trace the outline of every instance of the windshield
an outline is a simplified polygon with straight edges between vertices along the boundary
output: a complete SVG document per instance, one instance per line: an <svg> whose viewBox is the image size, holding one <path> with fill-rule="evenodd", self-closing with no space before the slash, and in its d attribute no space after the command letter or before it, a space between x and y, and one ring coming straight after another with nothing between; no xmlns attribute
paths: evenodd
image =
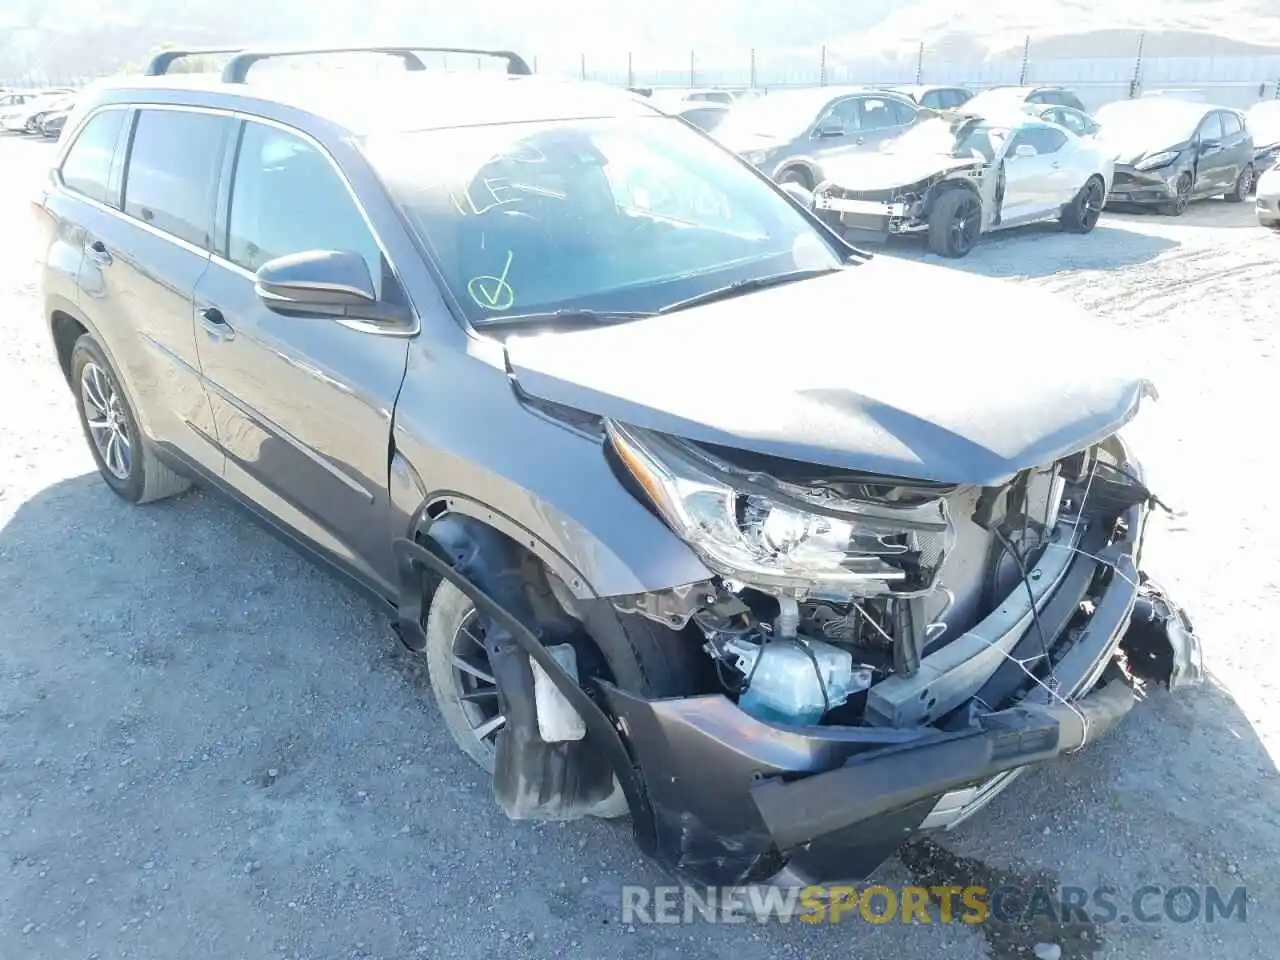
<svg viewBox="0 0 1280 960"><path fill-rule="evenodd" d="M1126 152L1138 152L1163 149L1191 138L1204 114L1203 110L1176 101L1132 100L1103 105L1093 116L1100 127L1100 137L1109 143L1119 146Z"/></svg>
<svg viewBox="0 0 1280 960"><path fill-rule="evenodd" d="M365 139L365 150L423 242L434 252L449 288L473 323L497 316L563 310L650 312L725 285L796 271L838 267L842 259L800 211L731 155L677 119L654 117L520 123L377 135Z"/></svg>
<svg viewBox="0 0 1280 960"><path fill-rule="evenodd" d="M817 118L817 112L833 98L826 92L805 91L785 91L737 101L732 106L718 132L723 135L757 135L789 139L803 134Z"/></svg>
<svg viewBox="0 0 1280 960"><path fill-rule="evenodd" d="M933 118L919 124L888 144L884 152L895 154L927 154L962 158L977 157L992 163L1000 147L1009 135L1009 128L970 118L949 119Z"/></svg>

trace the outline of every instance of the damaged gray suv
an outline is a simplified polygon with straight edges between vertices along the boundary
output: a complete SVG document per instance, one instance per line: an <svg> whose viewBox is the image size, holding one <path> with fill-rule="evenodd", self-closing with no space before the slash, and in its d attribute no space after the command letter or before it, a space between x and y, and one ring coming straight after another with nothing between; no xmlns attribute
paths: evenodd
<svg viewBox="0 0 1280 960"><path fill-rule="evenodd" d="M458 746L491 775L497 803L513 819L629 815L640 847L691 880L719 885L860 879L913 833L957 824L1027 768L1086 746L1122 718L1146 682L1180 686L1200 678L1199 645L1186 617L1139 569L1143 530L1158 503L1119 433L1153 389L1092 339L1088 362L1001 362L1002 344L1025 342L1028 315L1056 330L1080 330L1073 308L997 281L863 253L846 245L785 192L708 137L620 90L535 78L518 55L491 51L508 69L459 75L426 70L419 49L366 48L404 62L402 78L268 69L288 51L238 52L219 75L165 75L178 52L164 54L145 75L106 82L81 96L42 197L45 319L103 479L122 498L142 504L199 484L226 492L300 547L354 578L386 607L402 643L425 656L440 713Z"/></svg>

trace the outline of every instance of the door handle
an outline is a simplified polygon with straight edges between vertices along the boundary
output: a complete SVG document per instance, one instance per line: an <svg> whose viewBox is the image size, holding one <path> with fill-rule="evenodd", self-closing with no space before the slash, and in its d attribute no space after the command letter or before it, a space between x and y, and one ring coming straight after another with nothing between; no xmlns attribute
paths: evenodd
<svg viewBox="0 0 1280 960"><path fill-rule="evenodd" d="M218 308L210 306L202 308L197 311L200 322L206 333L213 341L226 341L234 338L235 332L222 313Z"/></svg>
<svg viewBox="0 0 1280 960"><path fill-rule="evenodd" d="M95 240L88 246L88 253L91 259L100 266L108 266L114 261L102 240Z"/></svg>

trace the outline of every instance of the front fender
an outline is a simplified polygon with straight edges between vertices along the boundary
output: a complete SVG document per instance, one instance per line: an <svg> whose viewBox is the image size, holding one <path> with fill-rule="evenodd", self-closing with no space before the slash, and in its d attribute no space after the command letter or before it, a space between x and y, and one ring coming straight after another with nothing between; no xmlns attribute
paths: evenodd
<svg viewBox="0 0 1280 960"><path fill-rule="evenodd" d="M580 599L647 593L704 580L711 574L684 542L621 485L606 460L602 440L530 409L519 402L506 378L500 343L476 339L465 356L445 357L416 345L410 352L409 368L396 406L392 476L393 535L412 538L426 519L446 511L475 518L499 530L541 558Z"/></svg>

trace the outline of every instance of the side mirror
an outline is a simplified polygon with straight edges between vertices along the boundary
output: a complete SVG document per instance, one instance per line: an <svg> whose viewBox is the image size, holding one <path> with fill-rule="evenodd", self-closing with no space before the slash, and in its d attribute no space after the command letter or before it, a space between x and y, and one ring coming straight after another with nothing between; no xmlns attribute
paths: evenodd
<svg viewBox="0 0 1280 960"><path fill-rule="evenodd" d="M256 273L255 292L267 305L304 308L308 306L337 307L357 306L376 302L377 297L367 264L361 255L350 251L312 250L277 257L262 265Z"/></svg>
<svg viewBox="0 0 1280 960"><path fill-rule="evenodd" d="M1029 144L1021 144L1015 147L1014 154L1015 158L1029 158L1038 156L1038 152L1035 147Z"/></svg>
<svg viewBox="0 0 1280 960"><path fill-rule="evenodd" d="M829 118L818 124L814 131L813 136L820 139L842 137L845 133L845 129L843 124L839 119Z"/></svg>
<svg viewBox="0 0 1280 960"><path fill-rule="evenodd" d="M261 302L274 312L292 316L328 317L369 322L376 325L410 329L413 324L412 314L407 308L380 301L364 256L352 251L312 250L277 257L262 265L255 275L255 292Z"/></svg>

